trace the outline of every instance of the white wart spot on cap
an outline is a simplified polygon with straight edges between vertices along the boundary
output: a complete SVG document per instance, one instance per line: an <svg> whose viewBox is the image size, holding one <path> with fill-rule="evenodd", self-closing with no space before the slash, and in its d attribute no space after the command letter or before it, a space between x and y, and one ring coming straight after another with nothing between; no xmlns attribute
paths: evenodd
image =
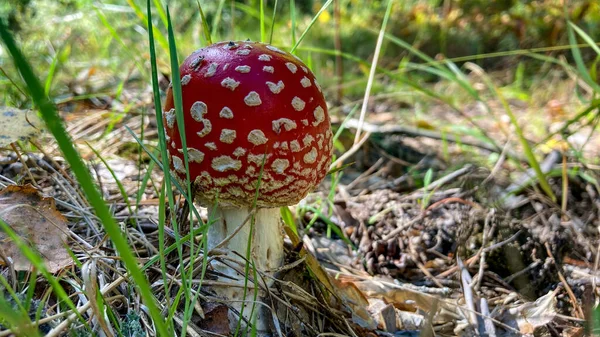
<svg viewBox="0 0 600 337"><path fill-rule="evenodd" d="M191 76L188 74L184 75L181 79L181 85L183 86L187 85L190 81L191 80Z"/></svg>
<svg viewBox="0 0 600 337"><path fill-rule="evenodd" d="M211 77L215 74L219 64L212 62L209 66L204 76L205 77Z"/></svg>
<svg viewBox="0 0 600 337"><path fill-rule="evenodd" d="M315 118L315 120L312 124L313 126L317 126L325 120L324 114L324 110L321 106L317 106L314 111L313 114Z"/></svg>
<svg viewBox="0 0 600 337"><path fill-rule="evenodd" d="M261 69L265 72L272 73L274 73L274 67L272 66L263 66L263 69Z"/></svg>
<svg viewBox="0 0 600 337"><path fill-rule="evenodd" d="M303 143L305 147L307 147L311 145L314 140L315 140L313 136L307 133L303 139Z"/></svg>
<svg viewBox="0 0 600 337"><path fill-rule="evenodd" d="M312 147L310 151L304 155L303 160L305 163L310 164L314 163L316 161L317 157L317 149L313 147Z"/></svg>
<svg viewBox="0 0 600 337"><path fill-rule="evenodd" d="M301 122L304 126L308 126L309 123L307 119L302 119Z"/></svg>
<svg viewBox="0 0 600 337"><path fill-rule="evenodd" d="M200 132L196 132L199 137L203 137L207 135L211 132L212 128L212 124L210 120L206 119L202 119L201 121L203 124L203 128Z"/></svg>
<svg viewBox="0 0 600 337"><path fill-rule="evenodd" d="M229 68L229 63L226 63L223 67L223 71L227 70L228 66Z"/></svg>
<svg viewBox="0 0 600 337"><path fill-rule="evenodd" d="M226 107L223 107L219 114L220 117L222 118L229 119L233 119L234 116L232 111L229 107L225 106Z"/></svg>
<svg viewBox="0 0 600 337"><path fill-rule="evenodd" d="M291 104L296 111L301 111L303 110L305 106L305 102L301 99L299 97L295 96L292 100Z"/></svg>
<svg viewBox="0 0 600 337"><path fill-rule="evenodd" d="M242 73L249 73L251 69L251 67L247 65L240 65L242 66L237 66L235 69L235 71Z"/></svg>
<svg viewBox="0 0 600 337"><path fill-rule="evenodd" d="M245 56L249 55L251 51L248 49L240 49L236 51L236 54L239 55Z"/></svg>
<svg viewBox="0 0 600 337"><path fill-rule="evenodd" d="M294 63L288 62L285 64L288 69L293 73L296 73L297 71L297 67Z"/></svg>
<svg viewBox="0 0 600 337"><path fill-rule="evenodd" d="M167 127L171 129L172 128L174 127L174 124L176 120L176 113L174 108L173 108L168 111L164 113L166 122L167 123Z"/></svg>
<svg viewBox="0 0 600 337"><path fill-rule="evenodd" d="M221 132L220 137L220 141L224 143L229 144L233 143L236 137L236 130L227 129L223 129Z"/></svg>
<svg viewBox="0 0 600 337"><path fill-rule="evenodd" d="M239 85L241 83L229 77L227 77L221 81L221 86L222 86L231 90L232 91L234 91Z"/></svg>
<svg viewBox="0 0 600 337"><path fill-rule="evenodd" d="M247 138L249 142L256 146L260 145L265 144L268 140L265 135L264 132L258 129L257 129L250 131Z"/></svg>
<svg viewBox="0 0 600 337"><path fill-rule="evenodd" d="M304 66L301 66L302 69L304 73L308 73L308 69Z"/></svg>
<svg viewBox="0 0 600 337"><path fill-rule="evenodd" d="M221 156L214 158L211 163L211 167L216 171L221 172L223 172L231 170L237 171L241 168L242 164L241 161L230 157L231 156Z"/></svg>
<svg viewBox="0 0 600 337"><path fill-rule="evenodd" d="M246 149L245 149L241 147L237 147L234 151L233 154L234 156L239 157L244 156L246 153Z"/></svg>
<svg viewBox="0 0 600 337"><path fill-rule="evenodd" d="M207 142L206 144L205 142L205 147L206 147L211 150L216 151L217 149L217 147L215 143L213 142Z"/></svg>
<svg viewBox="0 0 600 337"><path fill-rule="evenodd" d="M276 84L272 82L268 81L266 83L272 93L277 94L281 92L284 88L284 84L281 80Z"/></svg>
<svg viewBox="0 0 600 337"><path fill-rule="evenodd" d="M293 153L294 152L298 152L302 149L298 140L292 140L290 143L290 147Z"/></svg>
<svg viewBox="0 0 600 337"><path fill-rule="evenodd" d="M193 119L201 123L203 119L203 115L207 113L207 106L204 102L200 101L197 101L192 104L191 110L190 108L191 115Z"/></svg>
<svg viewBox="0 0 600 337"><path fill-rule="evenodd" d="M258 60L261 61L267 62L271 60L271 55L265 54L261 54L260 56L259 54Z"/></svg>
<svg viewBox="0 0 600 337"><path fill-rule="evenodd" d="M311 86L312 85L310 80L305 76L301 79L301 81L300 82L303 87L306 88Z"/></svg>
<svg viewBox="0 0 600 337"><path fill-rule="evenodd" d="M249 163L253 163L258 166L261 166L263 162L263 160L267 160L266 159L264 154L248 154L247 159Z"/></svg>
<svg viewBox="0 0 600 337"><path fill-rule="evenodd" d="M205 155L204 154L204 153L194 148L188 148L188 158L191 162L200 163L203 161ZM181 153L183 153L183 149L181 149L177 150Z"/></svg>
<svg viewBox="0 0 600 337"><path fill-rule="evenodd" d="M177 156L172 156L173 166L176 171L180 173L184 173L186 172L184 163L182 159Z"/></svg>
<svg viewBox="0 0 600 337"><path fill-rule="evenodd" d="M285 159L275 159L272 164L271 166L274 171L279 174L284 174L285 170L289 167L289 160Z"/></svg>
<svg viewBox="0 0 600 337"><path fill-rule="evenodd" d="M204 153L194 148L189 148L188 150L188 154L189 158L192 162L199 163L200 163L203 161L204 157Z"/></svg>
<svg viewBox="0 0 600 337"><path fill-rule="evenodd" d="M204 58L203 56L198 56L190 63L190 67L196 70L197 67L203 62Z"/></svg>
<svg viewBox="0 0 600 337"><path fill-rule="evenodd" d="M272 123L272 127L274 132L278 134L281 132L281 128L283 127L286 131L290 131L297 128L297 124L293 120L285 118L279 118L281 119L273 120Z"/></svg>
<svg viewBox="0 0 600 337"><path fill-rule="evenodd" d="M281 50L276 47L269 45L267 45L266 48L272 51L282 54L286 55L288 53L285 53L285 52Z"/></svg>
<svg viewBox="0 0 600 337"><path fill-rule="evenodd" d="M262 102L258 93L254 91L251 91L244 99L245 104L249 106L258 106L262 104Z"/></svg>

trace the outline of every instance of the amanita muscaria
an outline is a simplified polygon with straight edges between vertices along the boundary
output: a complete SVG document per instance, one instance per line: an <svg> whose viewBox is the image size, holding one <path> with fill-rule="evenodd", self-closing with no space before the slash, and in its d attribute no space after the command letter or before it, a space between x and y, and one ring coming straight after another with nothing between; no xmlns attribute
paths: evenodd
<svg viewBox="0 0 600 337"><path fill-rule="evenodd" d="M196 201L208 207L215 220L208 232L208 249L212 249L235 230L248 216L254 204L258 209L254 217L255 222L250 257L258 270L272 274L283 262L283 235L278 207L296 204L317 186L325 176L329 167L332 148L332 135L325 99L314 75L300 59L268 44L252 42L221 42L195 51L180 66L185 130L191 182L195 185ZM176 119L172 93L169 88L164 108L165 122L172 172L183 183L186 175L182 145ZM248 222L223 248L246 256L251 226ZM215 289L219 296L241 301L243 289L238 287ZM242 282L245 276L223 266L216 266L220 271ZM265 317L258 317L258 325L264 325Z"/></svg>

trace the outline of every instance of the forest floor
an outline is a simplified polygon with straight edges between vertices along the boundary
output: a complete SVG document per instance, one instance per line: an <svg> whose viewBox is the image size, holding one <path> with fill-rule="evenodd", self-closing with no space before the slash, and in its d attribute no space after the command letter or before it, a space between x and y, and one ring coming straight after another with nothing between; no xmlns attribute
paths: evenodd
<svg viewBox="0 0 600 337"><path fill-rule="evenodd" d="M282 320L283 332L316 335L320 329L352 336L431 336L474 335L501 336L526 335L547 336L583 336L598 297L596 290L600 249L600 189L595 179L600 168L582 163L575 158L549 148L541 165L555 195L568 191L567 202L550 200L531 180L532 174L510 157L521 152L515 138L502 142L500 149L492 149L475 138L447 139L430 128L402 127L403 121L387 111L396 110L395 103L377 102L365 128L372 136L347 162L352 162L335 185L331 204L323 203L319 215L303 206L327 199L333 183L329 177L318 191L294 208L305 249L315 256L336 287L343 302L342 309L316 315L302 309L298 317L306 320L303 328ZM142 261L146 261L157 252L158 187L162 180L162 172L154 168L145 187L139 188L149 161L127 129L137 134L143 124L145 143L156 144L156 126L153 117L136 112L150 106L150 96L138 95L132 111L115 119L106 102L64 103L60 107L71 135L98 181L104 196ZM1 185L33 183L43 194L56 200L58 210L70 220L68 230L75 256L91 254L97 259L103 286L118 281L121 273L111 267L115 252L104 245L105 234L71 177L52 138L39 140L46 154L21 150L22 161L11 151L2 151L0 158ZM223 329L218 322L219 308L203 303L203 319L195 317L192 325L198 332ZM569 136L586 141L580 152L586 159L598 154L599 138L583 126ZM479 124L492 139L504 139L502 125L482 119ZM117 312L128 312L116 294L125 291L125 285L117 284L108 297ZM430 118L449 119L456 118L442 106L429 106ZM132 200L139 196L141 205L132 212L114 178L113 173ZM79 272L72 269L62 276L74 285L84 283ZM529 108L549 115L558 108L543 105ZM309 307L312 301L288 298L297 307ZM49 285L39 284L35 290L41 299ZM464 108L465 114L477 117L479 107ZM90 148L97 150L113 172L107 169ZM155 281L160 274L155 266L147 272ZM332 305L313 292L314 300L325 306ZM336 234L330 226L337 226L343 235ZM489 101L491 108L499 106L499 102ZM354 121L347 121L347 127L352 131ZM339 126L342 120L333 118L333 124Z"/></svg>

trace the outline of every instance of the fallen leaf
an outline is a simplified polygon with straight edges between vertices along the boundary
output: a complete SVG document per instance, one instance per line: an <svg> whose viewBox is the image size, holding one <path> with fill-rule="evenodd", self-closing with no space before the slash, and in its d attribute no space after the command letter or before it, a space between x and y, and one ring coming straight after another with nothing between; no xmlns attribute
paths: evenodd
<svg viewBox="0 0 600 337"><path fill-rule="evenodd" d="M37 137L41 132L43 123L36 113L30 110L22 110L14 108L0 106L0 147L5 147L14 142L19 141L23 141L28 139Z"/></svg>
<svg viewBox="0 0 600 337"><path fill-rule="evenodd" d="M55 202L53 198L44 197L31 185L23 186L10 186L0 191L0 218L5 222L44 259L48 271L54 273L72 264L72 259L66 250L67 232L67 219L55 208ZM0 230L0 250L4 256L11 259L14 269L19 271L30 270L31 264L12 240ZM0 265L7 263L0 258Z"/></svg>
<svg viewBox="0 0 600 337"><path fill-rule="evenodd" d="M557 313L556 308L557 301L556 299L556 291L549 291L547 294L539 298L534 302L527 302L518 306L510 308L501 318L502 322L510 326L514 326L518 327L519 331L524 334L533 334L534 330L539 327L545 326L555 319Z"/></svg>

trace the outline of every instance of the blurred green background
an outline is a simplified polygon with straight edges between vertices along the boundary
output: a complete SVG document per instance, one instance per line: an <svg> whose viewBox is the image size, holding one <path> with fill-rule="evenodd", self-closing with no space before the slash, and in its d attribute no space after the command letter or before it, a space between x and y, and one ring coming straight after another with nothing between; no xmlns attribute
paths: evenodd
<svg viewBox="0 0 600 337"><path fill-rule="evenodd" d="M553 122L573 122L579 110L589 107L597 92L597 67L600 51L595 43L600 34L600 4L595 1L559 1L555 0L521 1L446 0L436 1L394 1L382 44L372 91L368 112L373 114L391 113L391 120L416 127L478 138L487 142L496 139L500 145L508 136L504 126L508 117L501 112L498 94L516 104L515 115L528 121L527 137L546 146ZM145 1L137 0L96 1L82 0L38 1L30 0L6 0L0 3L0 16L4 17L45 85L46 91L63 111L77 111L93 108L101 108L124 114L148 105L151 96ZM325 89L333 116L343 116L362 101L375 49L388 1L341 0L330 3L322 0L270 0L261 2L257 0L217 0L199 2L204 11L213 41L242 39L261 40L261 35L279 47L290 50L309 26L315 21L296 52L313 70ZM192 51L207 45L197 1L169 1L181 61ZM0 89L3 106L31 107L23 85L5 51L0 48ZM152 19L156 28L158 61L164 84L169 82L169 65L166 29L165 0L152 0L154 10ZM481 76L481 71L491 78L498 91L490 90ZM475 111L476 104L484 104L485 110ZM319 17L315 15L325 5L325 9ZM475 129L472 122L480 122Z"/></svg>

